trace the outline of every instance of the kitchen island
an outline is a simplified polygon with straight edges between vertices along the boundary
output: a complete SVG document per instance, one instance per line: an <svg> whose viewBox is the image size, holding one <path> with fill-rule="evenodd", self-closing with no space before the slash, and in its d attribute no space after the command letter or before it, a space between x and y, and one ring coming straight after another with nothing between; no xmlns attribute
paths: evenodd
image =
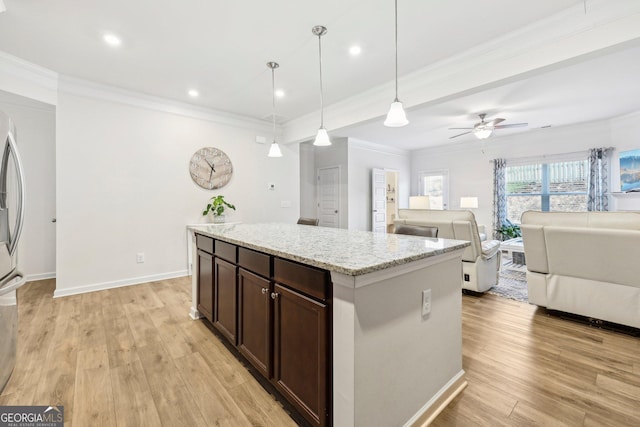
<svg viewBox="0 0 640 427"><path fill-rule="evenodd" d="M288 224L193 225L193 302L191 313L192 318L206 317L283 395L311 424L340 426L419 425L433 418L466 384L462 367L460 256L469 242Z"/></svg>

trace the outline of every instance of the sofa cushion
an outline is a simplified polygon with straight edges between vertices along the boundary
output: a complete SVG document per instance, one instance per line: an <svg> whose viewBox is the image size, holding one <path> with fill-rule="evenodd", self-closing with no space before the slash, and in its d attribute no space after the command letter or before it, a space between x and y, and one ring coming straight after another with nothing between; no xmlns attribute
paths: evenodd
<svg viewBox="0 0 640 427"><path fill-rule="evenodd" d="M549 272L554 274L637 287L640 287L639 271L637 266L638 250L640 246L640 231L588 228L545 226L544 231L548 258Z"/></svg>

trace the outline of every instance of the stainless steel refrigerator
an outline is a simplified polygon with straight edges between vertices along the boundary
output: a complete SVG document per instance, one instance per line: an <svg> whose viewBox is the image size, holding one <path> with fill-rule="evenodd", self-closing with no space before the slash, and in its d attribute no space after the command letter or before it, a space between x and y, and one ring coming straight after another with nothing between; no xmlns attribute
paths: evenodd
<svg viewBox="0 0 640 427"><path fill-rule="evenodd" d="M10 377L16 362L16 348L18 324L17 289L24 284L25 280L18 268L17 256L18 244L24 221L24 178L22 165L16 143L16 129L10 118L0 110L0 143L4 144L2 148L3 152L0 167L0 392L3 390Z"/></svg>

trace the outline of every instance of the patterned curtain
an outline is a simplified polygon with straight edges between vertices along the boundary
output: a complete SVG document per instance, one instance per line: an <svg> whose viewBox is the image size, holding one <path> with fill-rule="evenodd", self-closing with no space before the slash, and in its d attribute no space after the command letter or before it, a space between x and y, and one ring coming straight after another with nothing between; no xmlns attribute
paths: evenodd
<svg viewBox="0 0 640 427"><path fill-rule="evenodd" d="M493 218L494 222L493 227L494 230L493 235L493 239L501 240L503 236L495 230L499 229L503 225L507 218L506 175L506 159L494 159L494 186L493 209Z"/></svg>
<svg viewBox="0 0 640 427"><path fill-rule="evenodd" d="M609 211L608 200L608 160L611 148L595 148L589 150L589 168L587 211Z"/></svg>

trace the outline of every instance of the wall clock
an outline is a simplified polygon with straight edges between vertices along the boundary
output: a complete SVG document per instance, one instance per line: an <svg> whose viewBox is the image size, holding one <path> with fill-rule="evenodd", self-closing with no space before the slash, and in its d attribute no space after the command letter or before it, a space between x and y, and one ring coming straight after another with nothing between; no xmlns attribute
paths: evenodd
<svg viewBox="0 0 640 427"><path fill-rule="evenodd" d="M231 178L233 170L232 164L228 156L222 151L213 147L203 147L194 153L190 160L189 169L193 181L201 187L207 189L216 189L225 186Z"/></svg>

